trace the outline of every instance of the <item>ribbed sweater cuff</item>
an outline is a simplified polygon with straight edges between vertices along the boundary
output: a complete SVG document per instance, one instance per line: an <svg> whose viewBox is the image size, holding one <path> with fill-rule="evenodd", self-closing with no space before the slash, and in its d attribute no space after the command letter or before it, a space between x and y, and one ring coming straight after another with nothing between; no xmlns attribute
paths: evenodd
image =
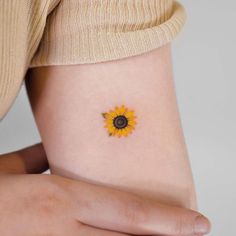
<svg viewBox="0 0 236 236"><path fill-rule="evenodd" d="M185 21L186 16L184 8L177 2L166 0L133 1L125 0L109 0L97 1L93 0L85 1L83 0L79 1L67 0L68 5L63 4L49 17L45 31L39 47L31 63L30 67L34 67L46 65L80 64L101 62L111 60L119 59L136 55L161 47L174 39L183 26Z"/></svg>

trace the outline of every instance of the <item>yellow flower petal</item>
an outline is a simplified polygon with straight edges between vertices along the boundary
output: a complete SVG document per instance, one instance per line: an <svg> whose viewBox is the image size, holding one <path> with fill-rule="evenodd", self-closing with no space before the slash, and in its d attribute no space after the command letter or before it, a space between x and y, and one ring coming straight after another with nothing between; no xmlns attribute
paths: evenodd
<svg viewBox="0 0 236 236"><path fill-rule="evenodd" d="M122 129L122 134L123 136L127 133L125 129Z"/></svg>
<svg viewBox="0 0 236 236"><path fill-rule="evenodd" d="M126 109L124 105L123 104L120 108L120 114L123 115L125 113Z"/></svg>
<svg viewBox="0 0 236 236"><path fill-rule="evenodd" d="M128 118L129 118L133 117L134 113L134 111L126 111L124 115Z"/></svg>
<svg viewBox="0 0 236 236"><path fill-rule="evenodd" d="M133 120L130 120L129 119L128 124L133 126L137 123Z"/></svg>
<svg viewBox="0 0 236 236"><path fill-rule="evenodd" d="M122 135L122 131L120 129L117 134L120 138Z"/></svg>
<svg viewBox="0 0 236 236"><path fill-rule="evenodd" d="M126 136L127 136L129 132L126 132L129 130L125 129L123 131L123 135Z"/></svg>

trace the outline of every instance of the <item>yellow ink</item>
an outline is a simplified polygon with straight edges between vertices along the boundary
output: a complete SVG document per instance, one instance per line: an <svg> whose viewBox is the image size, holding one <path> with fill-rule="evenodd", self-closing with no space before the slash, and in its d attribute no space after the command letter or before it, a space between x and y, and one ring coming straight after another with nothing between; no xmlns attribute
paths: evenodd
<svg viewBox="0 0 236 236"><path fill-rule="evenodd" d="M120 137L125 136L125 137L129 135L135 129L136 121L136 117L133 110L130 110L123 105L119 107L117 105L114 110L109 110L109 112L103 113L102 114L105 120L105 126L103 127L107 128L109 136L115 136Z"/></svg>

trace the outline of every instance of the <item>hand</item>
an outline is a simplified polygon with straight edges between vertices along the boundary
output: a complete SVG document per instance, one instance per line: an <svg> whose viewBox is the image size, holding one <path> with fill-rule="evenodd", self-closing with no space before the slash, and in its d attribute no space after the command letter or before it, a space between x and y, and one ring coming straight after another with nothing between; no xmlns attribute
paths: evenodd
<svg viewBox="0 0 236 236"><path fill-rule="evenodd" d="M195 235L197 232L195 227L196 219L203 221L203 226L200 228L198 233L208 233L209 222L198 213L193 211L164 205L157 202L143 199L135 195L117 190L69 179L54 175L18 175L2 174L0 181L0 210L1 214L0 229L0 235L8 236L15 235L23 236L32 235L123 235L108 230L112 230L128 234L147 235Z"/></svg>
<svg viewBox="0 0 236 236"><path fill-rule="evenodd" d="M195 235L195 220L202 218L203 222L203 225L198 235L207 233L209 226L209 221L201 216L201 214L190 210L164 205L154 201L143 199L136 195L105 187L99 186L54 175L46 175L2 174L0 178L0 210L1 214L0 229L0 235L9 236L14 235L18 236L45 235L82 235L98 235L105 236L134 234L141 235ZM206 231L202 232L205 226Z"/></svg>

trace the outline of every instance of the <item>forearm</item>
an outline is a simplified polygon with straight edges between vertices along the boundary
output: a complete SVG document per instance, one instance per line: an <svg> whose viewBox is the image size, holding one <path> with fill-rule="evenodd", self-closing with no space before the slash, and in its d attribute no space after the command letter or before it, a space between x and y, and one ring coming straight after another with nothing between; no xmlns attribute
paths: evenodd
<svg viewBox="0 0 236 236"><path fill-rule="evenodd" d="M22 174L38 173L42 173L48 169L48 163L45 151L41 142L37 144L33 145L19 150L4 154L0 155L0 173Z"/></svg>

